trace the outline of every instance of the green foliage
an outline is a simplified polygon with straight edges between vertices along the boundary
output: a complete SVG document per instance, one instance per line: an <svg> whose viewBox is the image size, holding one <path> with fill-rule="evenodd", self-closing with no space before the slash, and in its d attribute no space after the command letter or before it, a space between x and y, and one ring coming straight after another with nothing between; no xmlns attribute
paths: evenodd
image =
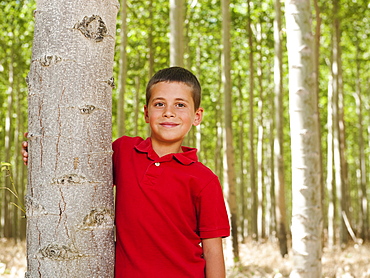
<svg viewBox="0 0 370 278"><path fill-rule="evenodd" d="M15 185L15 182L12 176L11 168L11 164L7 162L1 162L1 172L5 174L5 178L7 178L9 179L11 184L11 188L7 187L0 187L0 189L5 190L6 190L9 192L16 198L17 202L18 203L10 202L10 204L14 206L24 213L25 214L26 213L24 205L22 200L20 200L20 197L17 191L17 189Z"/></svg>
<svg viewBox="0 0 370 278"><path fill-rule="evenodd" d="M237 0L231 2L231 40L232 74L235 157L235 164L239 165L244 161L244 169L237 168L238 183L242 177L247 185L250 181L249 165L248 134L251 124L248 119L250 109L254 110L254 144L257 145L257 127L261 122L265 129L264 144L264 170L269 171L271 135L274 131L268 127L274 116L274 81L273 77L274 41L273 32L274 4L272 0L250 1L251 7L250 13L253 43L249 46L247 22L248 14L246 1ZM0 139L3 147L6 139L11 141L10 149L0 148L0 156L3 161L8 154L12 166L17 159L19 146L13 145L22 140L23 132L27 130L27 85L25 81L30 64L33 29L33 12L35 8L35 0L16 0L0 1L0 33ZM205 116L201 127L202 141L200 157L205 164L215 170L217 166L217 138L220 134L219 129L222 125L223 103L221 72L221 30L222 22L220 1L216 0L186 1L185 26L185 65L197 75L202 85L203 94L202 105L205 110ZM125 101L126 131L127 135L138 135L144 137L148 134L142 111L145 100L145 88L149 78L149 54L153 50L154 62L154 72L169 65L169 1L160 0L148 1L128 0L127 19L127 72ZM353 94L359 90L363 98L363 126L370 126L370 114L365 112L370 108L369 84L370 76L370 12L368 0L342 0L340 10L344 105L348 170L351 184L350 195L355 197L356 179L359 153L358 142L359 135L355 101ZM323 165L326 166L327 121L328 85L331 68L333 32L333 22L332 1L319 1L321 22L319 70L319 107L323 149ZM284 45L283 49L284 103L284 145L286 174L287 204L291 203L290 150L288 99L288 74L286 49ZM121 37L117 35L114 74L116 82L119 78L119 66ZM116 89L113 93L113 138L117 138L116 115L116 108L118 104L118 93ZM370 165L369 131L365 129L363 134L365 138L367 163L368 170ZM253 107L249 107L250 75L254 73L254 92ZM249 62L249 53L253 54L255 71L251 72ZM194 147L194 137L191 133L188 143ZM117 33L120 35L121 19L118 18ZM135 120L137 104L140 108L137 123ZM5 130L7 120L11 122L11 130ZM260 100L264 100L262 111L257 107ZM151 35L153 39L152 45L148 44ZM139 105L135 102L138 93ZM1 165L10 170L10 165ZM244 147L239 148L241 139ZM284 29L282 35L285 40Z"/></svg>

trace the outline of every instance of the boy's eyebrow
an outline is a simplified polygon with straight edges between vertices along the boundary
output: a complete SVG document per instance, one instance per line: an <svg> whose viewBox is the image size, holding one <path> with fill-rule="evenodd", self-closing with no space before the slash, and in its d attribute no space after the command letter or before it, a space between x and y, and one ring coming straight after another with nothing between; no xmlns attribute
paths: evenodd
<svg viewBox="0 0 370 278"><path fill-rule="evenodd" d="M162 100L167 100L163 97L156 97L151 101ZM189 102L187 99L179 98L175 98L176 101L180 101Z"/></svg>

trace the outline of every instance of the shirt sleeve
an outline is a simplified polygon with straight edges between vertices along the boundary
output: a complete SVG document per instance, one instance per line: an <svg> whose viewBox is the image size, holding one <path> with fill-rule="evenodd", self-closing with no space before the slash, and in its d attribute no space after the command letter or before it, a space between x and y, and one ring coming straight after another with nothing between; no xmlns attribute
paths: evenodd
<svg viewBox="0 0 370 278"><path fill-rule="evenodd" d="M226 208L222 190L220 183L216 176L202 191L199 196L198 201L197 207L198 213L198 220L199 234L200 238L207 238L226 237L230 235L230 229L229 220Z"/></svg>

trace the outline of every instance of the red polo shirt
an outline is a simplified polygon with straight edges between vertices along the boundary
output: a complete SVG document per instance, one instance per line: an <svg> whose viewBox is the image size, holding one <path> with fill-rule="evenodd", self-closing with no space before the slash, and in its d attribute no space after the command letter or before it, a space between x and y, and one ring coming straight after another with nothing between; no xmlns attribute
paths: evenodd
<svg viewBox="0 0 370 278"><path fill-rule="evenodd" d="M209 169L197 161L196 149L183 147L183 153L170 154L159 158L152 148L150 137L145 140L138 137L123 137L116 140L113 144L114 181L117 188L116 203L116 225L117 231L115 277L142 278L159 278L204 277L205 262L203 258L200 243L202 238L229 237L230 229L221 187L217 176Z"/></svg>

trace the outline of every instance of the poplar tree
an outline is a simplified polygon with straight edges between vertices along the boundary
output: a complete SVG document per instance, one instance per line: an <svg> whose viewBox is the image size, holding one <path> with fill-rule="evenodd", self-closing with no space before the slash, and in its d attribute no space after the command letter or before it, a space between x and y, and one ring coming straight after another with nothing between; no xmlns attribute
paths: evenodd
<svg viewBox="0 0 370 278"><path fill-rule="evenodd" d="M286 0L286 20L289 69L289 103L291 138L292 162L292 233L293 267L291 277L321 277L321 256L322 252L321 237L322 223L321 200L321 184L319 136L317 108L315 106L315 99L316 95L314 83L314 59L313 36L311 30L311 9L309 0Z"/></svg>
<svg viewBox="0 0 370 278"><path fill-rule="evenodd" d="M113 234L114 218L111 168L111 95L113 84L113 64L116 16L119 6L118 1L84 0L71 1L61 0L40 1L36 2L34 39L31 66L27 80L29 92L28 98L29 104L29 147L28 186L26 199L27 219L27 277L114 277L114 241Z"/></svg>

